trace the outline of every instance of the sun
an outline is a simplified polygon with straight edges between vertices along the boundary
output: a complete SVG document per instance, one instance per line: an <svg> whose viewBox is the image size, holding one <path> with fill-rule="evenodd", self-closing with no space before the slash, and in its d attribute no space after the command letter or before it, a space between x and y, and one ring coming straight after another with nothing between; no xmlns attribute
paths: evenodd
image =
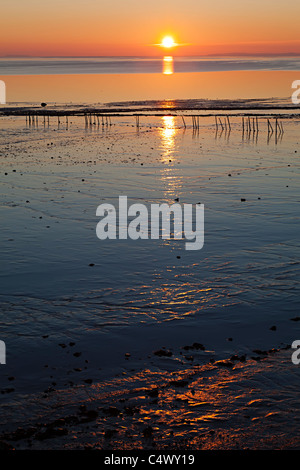
<svg viewBox="0 0 300 470"><path fill-rule="evenodd" d="M171 48L176 46L177 45L174 40L172 36L165 36L162 40L161 45L162 47L167 48Z"/></svg>

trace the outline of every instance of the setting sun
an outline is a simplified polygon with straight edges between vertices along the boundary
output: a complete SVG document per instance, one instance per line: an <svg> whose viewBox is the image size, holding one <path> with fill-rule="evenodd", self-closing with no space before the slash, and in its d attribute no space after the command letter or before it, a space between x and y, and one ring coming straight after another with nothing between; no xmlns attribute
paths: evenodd
<svg viewBox="0 0 300 470"><path fill-rule="evenodd" d="M174 40L171 36L165 36L162 41L161 46L167 48L171 48L175 46L176 46L176 44Z"/></svg>

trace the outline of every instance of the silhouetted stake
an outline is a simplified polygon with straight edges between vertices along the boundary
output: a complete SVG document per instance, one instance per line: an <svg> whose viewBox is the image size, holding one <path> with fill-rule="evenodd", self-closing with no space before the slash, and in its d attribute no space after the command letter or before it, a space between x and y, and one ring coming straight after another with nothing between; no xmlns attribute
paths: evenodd
<svg viewBox="0 0 300 470"><path fill-rule="evenodd" d="M273 128L270 121L269 122L269 118L268 121L272 134L273 132Z"/></svg>
<svg viewBox="0 0 300 470"><path fill-rule="evenodd" d="M228 125L230 132L231 130L231 128L229 116L227 116Z"/></svg>
<svg viewBox="0 0 300 470"><path fill-rule="evenodd" d="M219 117L219 121L222 129L223 131L224 129L221 119Z"/></svg>
<svg viewBox="0 0 300 470"><path fill-rule="evenodd" d="M280 124L282 135L284 132L283 125L281 121Z"/></svg>
<svg viewBox="0 0 300 470"><path fill-rule="evenodd" d="M185 121L184 116L181 116L182 118L183 123L184 127L185 128L186 128L186 124Z"/></svg>
<svg viewBox="0 0 300 470"><path fill-rule="evenodd" d="M257 115L256 117L256 128L257 132L259 132L258 121Z"/></svg>
<svg viewBox="0 0 300 470"><path fill-rule="evenodd" d="M277 139L278 124L278 120L276 117L275 122L275 133Z"/></svg>
<svg viewBox="0 0 300 470"><path fill-rule="evenodd" d="M277 117L276 119L276 126L277 126L279 131L279 135L281 135L283 132L283 128L282 123L280 120L279 122Z"/></svg>
<svg viewBox="0 0 300 470"><path fill-rule="evenodd" d="M218 132L218 125L217 116L215 116L215 119L216 129Z"/></svg>

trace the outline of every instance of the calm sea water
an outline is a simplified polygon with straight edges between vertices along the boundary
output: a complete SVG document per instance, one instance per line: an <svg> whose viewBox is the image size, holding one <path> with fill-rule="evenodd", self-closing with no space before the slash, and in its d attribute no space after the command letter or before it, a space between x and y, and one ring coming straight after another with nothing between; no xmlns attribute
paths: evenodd
<svg viewBox="0 0 300 470"><path fill-rule="evenodd" d="M237 71L253 71L257 70L282 71L296 71L300 70L300 58L282 58L278 57L272 58L217 58L179 57L166 56L157 58L132 57L128 58L107 57L103 58L29 58L19 59L2 59L0 62L0 70L2 75L55 74L115 74L138 73L161 73L164 69L166 62L173 62L173 72L177 73Z"/></svg>
<svg viewBox="0 0 300 470"><path fill-rule="evenodd" d="M43 101L50 103L103 103L129 101L191 99L255 99L284 98L290 100L293 81L300 78L300 59L295 57L291 58L274 57L270 58L208 58L163 56L156 58L45 58L14 58L0 59L0 79L5 80L7 92L7 103L39 103Z"/></svg>

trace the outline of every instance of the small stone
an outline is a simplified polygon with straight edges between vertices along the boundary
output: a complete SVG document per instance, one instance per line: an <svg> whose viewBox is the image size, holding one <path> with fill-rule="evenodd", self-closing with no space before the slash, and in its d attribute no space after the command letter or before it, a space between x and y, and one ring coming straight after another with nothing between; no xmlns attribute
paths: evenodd
<svg viewBox="0 0 300 470"><path fill-rule="evenodd" d="M170 357L172 356L172 352L167 350L166 350L161 349L156 351L155 350L154 355L161 357Z"/></svg>

